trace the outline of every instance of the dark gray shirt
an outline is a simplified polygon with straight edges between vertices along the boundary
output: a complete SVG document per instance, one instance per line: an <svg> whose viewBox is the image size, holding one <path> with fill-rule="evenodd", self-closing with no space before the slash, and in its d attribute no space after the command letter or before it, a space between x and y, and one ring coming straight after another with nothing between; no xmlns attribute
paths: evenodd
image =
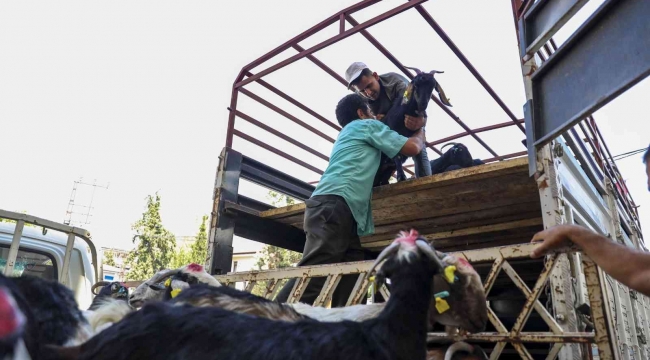
<svg viewBox="0 0 650 360"><path fill-rule="evenodd" d="M380 94L378 99L373 101L368 101L371 109L375 115L383 114L385 115L392 106L395 99L402 96L406 89L409 83L407 78L399 74L391 72L391 73L384 74L379 76L380 90Z"/></svg>

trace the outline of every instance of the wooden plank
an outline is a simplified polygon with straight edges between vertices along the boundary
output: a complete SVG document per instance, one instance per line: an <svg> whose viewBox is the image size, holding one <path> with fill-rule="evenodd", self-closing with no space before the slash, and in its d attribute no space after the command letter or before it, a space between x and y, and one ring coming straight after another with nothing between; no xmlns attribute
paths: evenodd
<svg viewBox="0 0 650 360"><path fill-rule="evenodd" d="M435 246L442 246L459 242L494 242L500 239L508 239L514 236L527 236L543 229L541 217L534 219L528 219L505 223L470 228L466 228L458 230L433 233L431 234L420 232L428 241L435 241ZM392 241L391 237L390 239L368 242L361 241L364 247L383 247L389 245ZM522 242L530 241L530 238L524 238Z"/></svg>
<svg viewBox="0 0 650 360"><path fill-rule="evenodd" d="M426 189L436 188L464 182L474 181L504 176L511 174L518 174L527 173L527 158L518 158L514 159L472 167L398 183L384 186L373 189L373 201L378 201L383 198L411 192L419 192ZM284 218L304 212L305 207L305 203L301 203L281 208L267 210L260 213L261 217L276 219Z"/></svg>
<svg viewBox="0 0 650 360"><path fill-rule="evenodd" d="M517 173L481 180L473 180L468 178L461 183L420 190L420 191L393 195L378 199L373 198L372 203L373 210L387 208L391 208L401 205L407 205L419 201L432 201L447 198L452 195L465 195L479 192L484 193L498 190L498 184L518 184L520 188L536 192L538 191L535 181L530 178L527 173Z"/></svg>
<svg viewBox="0 0 650 360"><path fill-rule="evenodd" d="M521 220L497 224L474 227L432 234L424 236L427 240L446 239L456 237L477 234L483 234L498 231L521 228L538 225L540 226L543 224L541 216L540 218Z"/></svg>
<svg viewBox="0 0 650 360"><path fill-rule="evenodd" d="M505 206L482 210L444 216L428 219L411 221L398 224L391 224L375 226L375 234L361 238L361 242L369 242L394 238L399 231L415 228L423 234L460 229L467 227L491 224L502 221L511 221L538 217L540 213L540 206L539 199L536 201Z"/></svg>
<svg viewBox="0 0 650 360"><path fill-rule="evenodd" d="M420 191L424 189L443 186L470 180L475 180L484 179L528 171L528 162L527 158L519 158L515 159L498 162L457 170L431 176L379 187L374 189L373 194L373 200L382 198L388 196L414 191Z"/></svg>
<svg viewBox="0 0 650 360"><path fill-rule="evenodd" d="M397 206L392 209L380 209L373 212L374 223L377 225L396 223L418 219L422 219L453 214L487 209L501 206L512 205L523 202L531 202L539 198L538 192L525 191L521 191L516 184L505 184L505 186L499 186L504 190L493 193L488 192L465 195L453 195L446 199L425 203L417 202L410 205L402 206ZM507 192L508 196L503 196Z"/></svg>

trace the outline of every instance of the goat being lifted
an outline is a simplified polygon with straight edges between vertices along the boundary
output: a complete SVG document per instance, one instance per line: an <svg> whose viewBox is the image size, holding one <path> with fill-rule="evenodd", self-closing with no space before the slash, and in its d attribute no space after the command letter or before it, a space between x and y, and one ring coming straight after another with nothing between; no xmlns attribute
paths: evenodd
<svg viewBox="0 0 650 360"><path fill-rule="evenodd" d="M416 68L409 68L415 71L416 75L409 84L402 98L396 98L391 107L382 120L391 129L403 136L410 137L416 132L406 128L404 121L405 115L416 116L426 116L426 109L434 89L438 92L441 102L447 106L451 106L444 92L434 77L434 74L443 72L434 70L425 73ZM386 185L393 171L397 170L397 180L402 181L406 180L402 165L406 159L403 155L399 154L393 159L389 159L386 155L382 153L379 169L375 177L373 186L377 186ZM418 162L420 168L425 167L430 167L430 163L421 158L421 155L416 155L413 160Z"/></svg>
<svg viewBox="0 0 650 360"><path fill-rule="evenodd" d="M112 359L116 360L139 359L255 359L356 359L380 360L396 359L424 360L426 356L427 315L433 290L433 276L444 269L432 248L413 231L409 234L404 233L380 254L370 272L380 263L386 260L378 273L392 280L392 292L387 304L379 317L359 323L350 321L336 322L320 322L308 319L295 322L274 321L211 307L176 306L165 302L148 304L79 347L65 350L68 359Z"/></svg>

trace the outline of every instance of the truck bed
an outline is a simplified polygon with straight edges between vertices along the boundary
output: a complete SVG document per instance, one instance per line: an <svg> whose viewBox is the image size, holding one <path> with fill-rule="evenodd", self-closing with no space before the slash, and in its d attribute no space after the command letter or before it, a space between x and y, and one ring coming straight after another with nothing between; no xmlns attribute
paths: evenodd
<svg viewBox="0 0 650 360"><path fill-rule="evenodd" d="M435 241L436 247L445 251L473 249L514 244L529 241L533 234L542 229L542 221L539 194L535 181L529 177L527 158L518 158L439 174L432 176L375 188L373 192L372 207L376 230L375 234L361 238L362 245L371 250L379 250L389 244L398 231L414 227L429 240ZM302 229L305 204L294 205L259 212L260 217Z"/></svg>

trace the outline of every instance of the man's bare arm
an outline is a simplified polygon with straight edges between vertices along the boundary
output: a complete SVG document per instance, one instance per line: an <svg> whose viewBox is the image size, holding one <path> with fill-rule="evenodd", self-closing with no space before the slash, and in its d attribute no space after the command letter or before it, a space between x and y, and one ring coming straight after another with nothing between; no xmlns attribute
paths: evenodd
<svg viewBox="0 0 650 360"><path fill-rule="evenodd" d="M576 225L560 225L541 232L535 235L532 241L544 241L531 254L532 258L540 257L559 249L575 244L601 268L615 279L625 285L650 297L650 254L626 247L587 229Z"/></svg>
<svg viewBox="0 0 650 360"><path fill-rule="evenodd" d="M415 156L421 152L425 145L425 140L424 133L421 129L415 133L412 137L410 137L400 150L400 153L407 156Z"/></svg>

